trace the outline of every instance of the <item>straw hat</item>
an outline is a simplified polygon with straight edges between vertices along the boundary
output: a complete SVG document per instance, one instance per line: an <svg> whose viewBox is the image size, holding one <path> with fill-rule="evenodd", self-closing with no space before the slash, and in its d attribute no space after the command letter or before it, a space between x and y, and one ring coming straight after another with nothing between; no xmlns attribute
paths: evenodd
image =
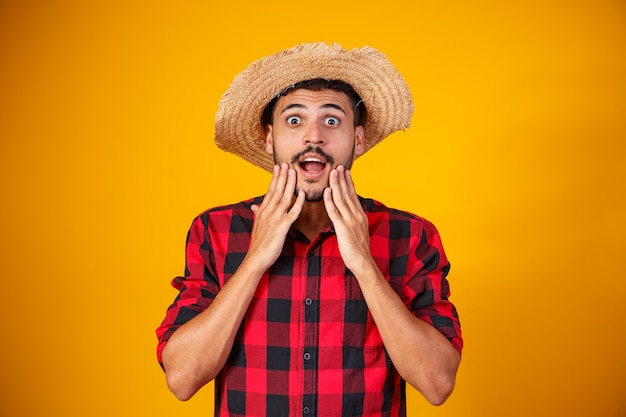
<svg viewBox="0 0 626 417"><path fill-rule="evenodd" d="M365 123L365 152L393 132L410 127L413 103L410 91L402 76L394 66L382 53L371 47L347 50L336 44L311 43L296 46L256 61L235 77L231 85L221 98L216 116L215 131L215 141L219 148L237 155L270 172L274 164L273 159L265 150L265 132L261 122L261 113L273 97L290 86L301 81L318 78L340 80L350 84L363 100L367 110L367 119Z"/></svg>

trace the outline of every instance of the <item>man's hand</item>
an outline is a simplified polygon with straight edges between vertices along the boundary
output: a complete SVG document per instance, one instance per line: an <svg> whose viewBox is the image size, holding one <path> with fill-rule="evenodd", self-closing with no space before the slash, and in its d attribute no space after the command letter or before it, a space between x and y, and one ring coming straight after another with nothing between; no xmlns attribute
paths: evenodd
<svg viewBox="0 0 626 417"><path fill-rule="evenodd" d="M295 198L296 172L285 163L280 166L275 166L269 189L260 206L256 205L251 206L255 216L250 246L247 258L256 262L264 270L270 267L276 260L280 256L288 230L298 217L305 201L305 193L301 190Z"/></svg>
<svg viewBox="0 0 626 417"><path fill-rule="evenodd" d="M334 226L337 237L340 252L346 266L358 277L360 270L373 264L370 248L369 227L367 217L357 196L349 170L340 165L330 173L330 186L324 191L324 201L327 212Z"/></svg>

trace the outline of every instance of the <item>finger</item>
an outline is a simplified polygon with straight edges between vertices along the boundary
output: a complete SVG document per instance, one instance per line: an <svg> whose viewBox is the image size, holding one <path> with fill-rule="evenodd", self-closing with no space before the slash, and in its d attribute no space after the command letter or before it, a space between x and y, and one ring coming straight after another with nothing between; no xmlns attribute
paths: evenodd
<svg viewBox="0 0 626 417"><path fill-rule="evenodd" d="M285 185L287 181L288 173L290 169L288 164L284 162L282 163L281 163L278 177L277 186L278 186L277 191L281 193L284 189Z"/></svg>
<svg viewBox="0 0 626 417"><path fill-rule="evenodd" d="M331 187L327 187L324 191L323 195L323 199L324 203L327 213L333 224L337 224L340 220L340 214L335 203L334 198L333 191Z"/></svg>
<svg viewBox="0 0 626 417"><path fill-rule="evenodd" d="M301 212L305 202L306 195L304 191L300 190L298 194L294 203L288 212L288 215L292 223L297 219Z"/></svg>
<svg viewBox="0 0 626 417"><path fill-rule="evenodd" d="M348 195L352 196L356 196L356 190L355 188L353 179L351 175L351 171L349 170L345 170L345 181L347 189Z"/></svg>
<svg viewBox="0 0 626 417"><path fill-rule="evenodd" d="M287 176L288 166L286 163L283 163L279 166L275 166L274 170L274 174L267 194L264 200L267 204L265 205L273 205L277 204L280 200L283 194Z"/></svg>
<svg viewBox="0 0 626 417"><path fill-rule="evenodd" d="M289 206L293 203L293 199L295 190L297 177L294 169L288 168L287 175L286 183L283 192L281 200L281 205L285 205Z"/></svg>
<svg viewBox="0 0 626 417"><path fill-rule="evenodd" d="M361 210L362 208L361 203L358 196L350 170L345 170L345 178L347 193L348 198L351 203L351 205L354 209Z"/></svg>
<svg viewBox="0 0 626 417"><path fill-rule="evenodd" d="M269 201L274 192L280 168L278 165L274 165L273 168L272 176L264 201Z"/></svg>
<svg viewBox="0 0 626 417"><path fill-rule="evenodd" d="M351 175L350 170L346 169L342 165L338 171L339 172L338 183L341 190L342 203L344 208L345 209L349 210L351 214L355 214L362 211L362 207L360 203L359 199L356 193L353 181Z"/></svg>
<svg viewBox="0 0 626 417"><path fill-rule="evenodd" d="M330 179L329 183L332 190L331 196L334 203L339 212L341 212L349 209L346 202L346 190L344 174L343 167L339 165L335 170L331 171Z"/></svg>
<svg viewBox="0 0 626 417"><path fill-rule="evenodd" d="M341 191L344 195L347 193L348 189L346 182L345 174L346 172L345 167L341 165L340 164L337 168L337 182Z"/></svg>

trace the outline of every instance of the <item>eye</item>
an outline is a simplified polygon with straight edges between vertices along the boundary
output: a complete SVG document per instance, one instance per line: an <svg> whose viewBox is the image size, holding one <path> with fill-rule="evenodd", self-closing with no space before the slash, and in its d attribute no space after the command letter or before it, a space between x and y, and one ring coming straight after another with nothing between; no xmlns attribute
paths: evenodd
<svg viewBox="0 0 626 417"><path fill-rule="evenodd" d="M340 121L337 117L331 116L330 116L325 119L325 123L332 126L339 125Z"/></svg>
<svg viewBox="0 0 626 417"><path fill-rule="evenodd" d="M300 118L297 116L291 116L287 118L287 124L291 125L295 125L300 123Z"/></svg>

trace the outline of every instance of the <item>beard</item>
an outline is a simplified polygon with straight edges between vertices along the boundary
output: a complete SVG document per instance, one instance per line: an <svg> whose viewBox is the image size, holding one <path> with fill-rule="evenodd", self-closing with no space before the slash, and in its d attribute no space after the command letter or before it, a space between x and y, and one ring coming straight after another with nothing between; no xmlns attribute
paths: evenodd
<svg viewBox="0 0 626 417"><path fill-rule="evenodd" d="M309 145L306 149L294 155L291 159L291 165L297 164L301 157L307 153L311 153L319 155L325 160L327 165L335 166L334 163L335 161L333 157L325 152L319 147L314 147ZM320 188L311 189L307 191L305 189L305 202L320 202L323 200L324 190L328 185ZM339 164L344 166L345 169L351 169L354 159L354 150L355 145L354 144L350 155L347 160ZM274 163L278 165L282 164L278 156L274 147L273 153ZM294 193L296 197L301 189L297 184ZM316 181L305 180L304 181L313 185Z"/></svg>
<svg viewBox="0 0 626 417"><path fill-rule="evenodd" d="M305 190L305 201L308 202L319 202L323 201L324 189L314 189L307 192ZM296 186L295 193L296 197L299 193L300 189L300 187Z"/></svg>

